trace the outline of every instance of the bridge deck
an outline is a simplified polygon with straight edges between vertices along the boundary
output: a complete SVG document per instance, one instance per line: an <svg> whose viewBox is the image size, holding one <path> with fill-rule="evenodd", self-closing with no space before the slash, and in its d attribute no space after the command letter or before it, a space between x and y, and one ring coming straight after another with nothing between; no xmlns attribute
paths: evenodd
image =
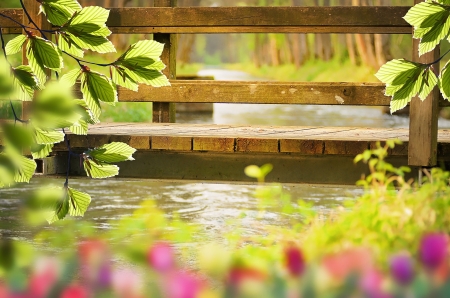
<svg viewBox="0 0 450 298"><path fill-rule="evenodd" d="M287 126L248 126L226 125L188 124L129 123L103 123L91 126L88 136L82 136L70 135L71 146L75 148L85 148L99 146L107 142L116 141L125 142L140 150L189 151L226 152L294 153L310 155L355 155L374 145L376 141L383 141L391 139L399 139L405 143L398 147L391 153L397 155L407 155L408 129L400 128L368 128L346 127L309 127ZM450 150L450 129L441 129L438 136L439 150L438 154L442 159ZM66 149L64 143L55 147L56 151Z"/></svg>

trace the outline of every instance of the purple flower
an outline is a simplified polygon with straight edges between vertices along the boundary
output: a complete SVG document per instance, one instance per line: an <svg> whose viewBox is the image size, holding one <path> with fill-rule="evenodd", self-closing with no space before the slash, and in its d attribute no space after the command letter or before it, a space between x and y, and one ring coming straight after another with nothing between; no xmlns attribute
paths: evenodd
<svg viewBox="0 0 450 298"><path fill-rule="evenodd" d="M433 270L440 266L445 260L447 256L447 234L430 233L425 235L422 239L420 245L420 258L424 266L431 270Z"/></svg>
<svg viewBox="0 0 450 298"><path fill-rule="evenodd" d="M394 280L398 283L402 285L406 285L410 283L413 279L415 274L413 261L408 254L399 254L392 257L390 263L390 270L393 276Z"/></svg>

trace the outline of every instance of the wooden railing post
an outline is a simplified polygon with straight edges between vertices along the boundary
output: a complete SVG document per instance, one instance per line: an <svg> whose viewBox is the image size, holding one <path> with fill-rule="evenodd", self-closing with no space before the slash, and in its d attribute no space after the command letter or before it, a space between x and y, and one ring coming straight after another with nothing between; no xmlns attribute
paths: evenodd
<svg viewBox="0 0 450 298"><path fill-rule="evenodd" d="M162 61L166 64L166 68L162 71L168 78L170 80L176 79L176 58L177 38L176 34L165 34L158 33L154 34L154 40L159 42L164 43L164 48L163 52L161 56ZM175 103L159 102L153 102L153 122L162 123L175 122ZM177 4L177 0L154 0L154 7L175 7Z"/></svg>
<svg viewBox="0 0 450 298"><path fill-rule="evenodd" d="M413 98L410 105L409 145L408 150L408 164L412 166L430 167L437 165L437 136L438 124L439 102L439 91L437 86L423 102L417 97ZM424 63L430 63L437 60L440 55L440 51L439 46L433 51L419 57L418 53L419 43L419 39L413 39L413 61ZM439 71L439 64L435 64L434 69L437 76ZM415 0L415 4L422 2L422 0Z"/></svg>
<svg viewBox="0 0 450 298"><path fill-rule="evenodd" d="M40 4L37 0L23 0L24 4L29 14L38 27L44 30L48 30L52 28L52 26L47 20L44 13L39 14L39 10ZM22 102L22 119L26 120L30 117L28 117L31 104L30 102ZM33 27L33 24L30 24L27 14L23 13L22 23L31 27ZM28 64L28 60L26 56L26 48L24 45L22 52L22 60L24 65ZM37 35L40 36L39 32L35 30L32 31ZM51 40L52 35L50 33L46 36ZM50 75L50 71L48 71L47 74Z"/></svg>

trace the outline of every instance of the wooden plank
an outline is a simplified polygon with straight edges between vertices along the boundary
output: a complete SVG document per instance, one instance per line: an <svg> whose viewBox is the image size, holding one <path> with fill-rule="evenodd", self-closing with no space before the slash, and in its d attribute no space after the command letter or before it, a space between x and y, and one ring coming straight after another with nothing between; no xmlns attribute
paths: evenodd
<svg viewBox="0 0 450 298"><path fill-rule="evenodd" d="M387 6L367 6L365 7L188 7L166 8L158 7L136 8L112 8L107 24L114 33L243 33L263 33L267 32L280 33L376 33L411 34L410 26L402 18L410 7L404 6L391 7ZM0 12L10 15L16 20L21 21L22 17L22 9L4 9ZM0 24L1 28L20 30L19 26L4 18L0 18Z"/></svg>
<svg viewBox="0 0 450 298"><path fill-rule="evenodd" d="M162 62L166 65L166 68L162 71L170 81L176 79L176 61L177 39L175 34L158 33L153 36L154 40L160 42L164 44L164 48L161 57ZM162 102L160 98L153 102L153 106L152 110L153 116L153 122L161 123L168 122L175 122L175 104L167 102ZM177 0L154 0L154 6L156 7L160 6L167 7L172 7L176 6ZM123 12L120 16L124 17Z"/></svg>
<svg viewBox="0 0 450 298"><path fill-rule="evenodd" d="M348 32L354 32L354 27L395 28L410 28L409 24L405 22L402 18L410 7L369 6L363 7L346 7L191 7L169 8L134 8L112 9L107 25L113 27L191 27L216 28L209 33L226 33L221 28L226 27L245 27L242 32L251 32L251 27L265 27L276 31L277 26L288 27L300 27L304 26L315 27L321 27L326 26L330 28L337 27L346 28Z"/></svg>
<svg viewBox="0 0 450 298"><path fill-rule="evenodd" d="M0 13L18 22L22 23L24 14L22 9L0 9ZM19 34L20 33L22 28L16 23L13 21L9 19L4 17L0 17L0 27L3 29L9 29L7 30L17 29ZM28 19L26 23L23 24L28 24Z"/></svg>
<svg viewBox="0 0 450 298"><path fill-rule="evenodd" d="M235 150L235 139L231 137L218 138L198 137L194 137L193 140L193 150L196 151L202 151L225 152L234 152Z"/></svg>
<svg viewBox="0 0 450 298"><path fill-rule="evenodd" d="M364 175L369 174L367 165L363 163L353 164L353 156L341 156L337 155L323 156L312 156L296 154L267 154L261 153L257 154L239 153L232 154L226 153L185 152L149 151L139 151L134 154L135 161L121 163L119 177L126 178L135 178L156 179L214 181L236 181L255 182L255 180L246 176L244 172L245 167L250 164L262 165L268 163L273 164L273 170L266 178L266 182L299 183L326 184L352 185ZM79 159L74 158L71 163L71 175L80 175L85 177L84 171L80 167ZM57 167L56 172L63 175L66 168L67 156L61 154ZM404 165L407 160L406 156L389 157L387 161L397 166ZM406 178L417 176L417 171L412 172Z"/></svg>
<svg viewBox="0 0 450 298"><path fill-rule="evenodd" d="M328 83L306 82L266 82L212 81L172 81L172 86L156 88L141 85L138 93L124 88L119 88L119 101L154 101L160 99L166 102L218 103L251 103L274 104L316 104L339 105L361 105L388 106L391 98L384 96L384 85L376 83Z"/></svg>
<svg viewBox="0 0 450 298"><path fill-rule="evenodd" d="M349 33L372 34L411 34L411 28L407 27L350 27L328 26L249 26L245 27L235 26L207 27L181 27L110 27L109 29L116 34L141 34L164 33L187 34L206 34L229 33L310 33L329 33L344 34Z"/></svg>
<svg viewBox="0 0 450 298"><path fill-rule="evenodd" d="M439 98L439 90L437 86L423 102L417 97L412 99L410 107L409 144L409 149L408 164L414 166L421 166L428 167L437 165L437 136L438 130ZM440 54L439 46L433 51L418 57L419 39L413 39L413 61L417 61L423 63L431 63L435 61L439 58ZM434 71L438 76L439 70L439 64L434 64ZM415 0L415 3L423 2L420 0Z"/></svg>
<svg viewBox="0 0 450 298"><path fill-rule="evenodd" d="M324 150L324 142L321 140L306 140L286 139L280 139L280 152L291 153L297 153L311 155L319 155L323 154Z"/></svg>
<svg viewBox="0 0 450 298"><path fill-rule="evenodd" d="M394 129L370 128L330 127L302 127L242 126L195 124L170 124L102 123L102 124L90 126L90 134L86 136L68 135L73 148L90 148L114 141L120 141L139 146L139 149L149 150L182 151L237 152L292 153L307 155L355 155L369 148L374 148L374 141L384 141L396 138L402 140L405 144L390 151L391 155L402 156L407 156L408 129L402 128ZM442 158L447 151L445 144L450 144L450 130L439 130L439 145L441 147L438 157ZM67 149L62 143L55 146L54 151L63 151ZM148 145L151 137L151 146Z"/></svg>
<svg viewBox="0 0 450 298"><path fill-rule="evenodd" d="M191 151L192 149L192 138L190 137L186 137L164 136L153 136L151 142L151 148L154 150L162 150L185 151Z"/></svg>

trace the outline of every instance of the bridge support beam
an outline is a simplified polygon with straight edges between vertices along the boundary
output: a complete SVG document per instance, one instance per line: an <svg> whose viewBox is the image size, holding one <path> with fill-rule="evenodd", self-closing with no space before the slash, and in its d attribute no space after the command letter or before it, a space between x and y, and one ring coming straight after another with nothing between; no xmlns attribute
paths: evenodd
<svg viewBox="0 0 450 298"><path fill-rule="evenodd" d="M154 33L154 40L159 42L164 43L164 49L161 58L164 63L166 67L163 72L169 80L176 80L176 62L177 40L177 34L158 33ZM153 102L153 122L160 123L175 123L175 104L166 102ZM177 4L177 0L154 0L154 7L175 7Z"/></svg>
<svg viewBox="0 0 450 298"><path fill-rule="evenodd" d="M436 166L437 162L437 139L438 125L439 103L439 91L436 87L423 102L417 97L412 99L410 107L409 144L408 152L408 163L410 166L429 167ZM424 63L430 63L435 61L439 58L440 54L439 46L433 51L419 57L418 53L419 43L419 39L413 39L413 61ZM435 64L434 69L437 76L439 72L439 64ZM422 2L422 0L415 0L415 4Z"/></svg>
<svg viewBox="0 0 450 298"><path fill-rule="evenodd" d="M362 175L369 175L368 166L362 163L353 164L354 155L334 155L318 156L294 154L264 154L231 153L191 152L139 151L134 154L135 161L118 163L120 169L118 178L132 178L166 180L239 182L254 182L255 180L246 176L244 172L245 167L251 164L260 166L270 162L273 166L273 170L267 177L266 182L295 183L344 185L355 185L356 181L360 179ZM67 167L67 153L59 152L52 164L55 175L64 175ZM73 158L71 164L71 176L86 176L78 158ZM391 156L386 160L396 166L400 166L406 164L406 156ZM417 177L417 171L413 171L405 178Z"/></svg>

